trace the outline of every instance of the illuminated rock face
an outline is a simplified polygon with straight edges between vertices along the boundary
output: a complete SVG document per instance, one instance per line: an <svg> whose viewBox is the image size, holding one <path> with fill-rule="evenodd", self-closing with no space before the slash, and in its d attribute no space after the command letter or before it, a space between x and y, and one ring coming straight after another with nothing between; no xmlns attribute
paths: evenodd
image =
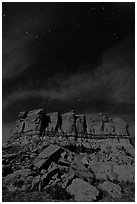
<svg viewBox="0 0 137 204"><path fill-rule="evenodd" d="M69 133L67 134L71 133L69 134L74 133L76 132L75 115L73 112L68 112L70 113L66 113L61 115L62 117L62 124L61 128L64 133Z"/></svg>
<svg viewBox="0 0 137 204"><path fill-rule="evenodd" d="M27 112L20 112L19 115L19 120L15 122L15 124L12 129L11 132L12 136L14 134L19 134L24 133L28 135L34 135L38 134L38 135L42 133L43 129L43 123L44 109L36 109L38 110L34 110Z"/></svg>
<svg viewBox="0 0 137 204"><path fill-rule="evenodd" d="M52 112L54 113L50 113L48 114L49 118L48 131L53 131L54 132L61 131L62 120L61 115L57 112Z"/></svg>
<svg viewBox="0 0 137 204"><path fill-rule="evenodd" d="M101 138L118 137L128 136L127 128L127 124L122 119L116 118L112 119L101 114L92 114L85 116L82 114L79 115L74 113L74 111L69 112L61 115L61 114L57 112L49 113L45 113L45 109L36 109L38 110L34 110L27 112L20 112L18 118L19 116L19 120L15 122L11 132L11 136L15 136L17 135L22 137L22 141L24 141L23 137L25 137L25 141L26 143L27 141L26 140L30 140L29 136L35 136L36 138L39 136L47 136L48 133L52 138L53 134L57 134L60 139L63 140L59 137L62 137L66 135L68 137L72 136L71 140L81 140L78 138L87 138L86 144L87 143L91 143L90 139L94 139L93 138L97 139Z"/></svg>
<svg viewBox="0 0 137 204"><path fill-rule="evenodd" d="M127 196L127 188L124 187L130 184L130 194L135 181L135 149L130 142L130 138L127 132L127 124L120 119L116 118L112 119L101 115L102 114L92 114L85 116L82 114L76 114L72 111L61 115L57 112L50 113L46 113L44 109L39 109L26 112L20 112L18 121L14 124L9 141L2 147L3 161L3 185L10 191L18 190L22 192L27 190L32 191L44 191L50 187L51 189L59 185L65 192L73 197L74 201L87 202L98 201L101 195L105 197L107 195L112 198L118 200Z"/></svg>
<svg viewBox="0 0 137 204"><path fill-rule="evenodd" d="M86 119L84 115L76 115L76 133L81 134L85 134L86 132Z"/></svg>

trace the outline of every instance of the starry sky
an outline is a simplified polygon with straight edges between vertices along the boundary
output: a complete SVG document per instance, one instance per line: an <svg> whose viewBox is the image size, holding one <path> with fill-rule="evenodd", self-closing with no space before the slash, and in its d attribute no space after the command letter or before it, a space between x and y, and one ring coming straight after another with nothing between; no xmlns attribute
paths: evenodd
<svg viewBox="0 0 137 204"><path fill-rule="evenodd" d="M46 112L54 111L65 112L73 109L77 112L87 113L96 112L102 112L111 115L121 116L129 123L134 124L135 86L135 69L134 65L135 57L135 2L112 2L106 3L96 2L79 2L75 3L69 2L48 2L34 3L4 2L2 5L2 74L3 82L2 86L3 92L3 137L6 138L7 131L9 128L9 124L16 120L19 111L35 109L36 108L45 108Z"/></svg>

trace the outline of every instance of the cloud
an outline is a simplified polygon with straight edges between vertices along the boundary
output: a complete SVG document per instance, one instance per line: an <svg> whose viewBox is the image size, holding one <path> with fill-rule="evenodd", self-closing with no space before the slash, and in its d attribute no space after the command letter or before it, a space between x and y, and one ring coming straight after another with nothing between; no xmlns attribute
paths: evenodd
<svg viewBox="0 0 137 204"><path fill-rule="evenodd" d="M6 94L3 98L3 111L9 106L20 100L24 100L35 97L40 97L44 100L53 101L51 102L57 101L69 103L72 101L77 101L78 105L86 101L91 102L91 106L96 103L108 104L134 104L135 98L134 89L135 89L134 66L134 36L130 36L130 37L126 39L120 44L106 51L102 56L102 60L99 66L94 67L94 72L90 64L84 73L83 68L79 69L76 73L70 73L64 76L59 73L55 73L53 76L46 80L45 86L42 86L42 88L33 89L26 84L25 86L18 88L10 93Z"/></svg>

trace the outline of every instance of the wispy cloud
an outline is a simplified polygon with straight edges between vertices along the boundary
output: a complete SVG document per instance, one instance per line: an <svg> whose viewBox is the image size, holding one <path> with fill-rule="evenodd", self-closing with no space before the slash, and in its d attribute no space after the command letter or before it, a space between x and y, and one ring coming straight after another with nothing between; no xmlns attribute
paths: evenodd
<svg viewBox="0 0 137 204"><path fill-rule="evenodd" d="M87 100L102 101L106 101L106 103L134 103L134 85L135 81L134 76L134 62L130 63L133 57L133 53L127 53L128 51L123 53L123 49L128 41L124 41L124 43L119 45L108 51L103 55L102 59L102 63L91 72L89 67L89 72L84 72L76 73L65 78L62 78L56 75L51 78L50 79L51 88L44 87L37 90L29 90L25 87L20 90L15 91L3 98L4 102L3 103L3 109L7 108L8 105L17 101L18 100L25 99L29 97L41 97L44 99L53 100L66 101L78 99L81 101ZM58 87L52 86L56 81L60 82Z"/></svg>
<svg viewBox="0 0 137 204"><path fill-rule="evenodd" d="M67 71L64 76L57 72L52 76L47 79L45 77L46 83L39 88L35 88L29 87L26 82L25 85L18 87L9 93L3 95L3 110L6 110L10 105L22 100L26 100L30 98L35 98L39 97L46 101L47 100L52 102L56 101L61 102L71 103L73 101L77 101L79 105L87 101L91 103L91 105L95 103L110 104L117 104L121 103L128 104L134 104L135 98L135 78L134 74L135 70L134 65L134 36L130 36L130 37L126 39L120 44L108 50L102 55L102 59L99 65L93 69L89 64L85 72L83 68L78 72L72 73L70 72L67 76Z"/></svg>

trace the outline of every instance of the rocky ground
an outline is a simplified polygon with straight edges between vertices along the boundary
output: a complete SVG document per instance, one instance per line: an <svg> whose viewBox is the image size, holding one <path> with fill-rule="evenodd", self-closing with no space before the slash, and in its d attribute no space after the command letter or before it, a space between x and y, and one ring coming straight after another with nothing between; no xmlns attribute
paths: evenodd
<svg viewBox="0 0 137 204"><path fill-rule="evenodd" d="M84 143L80 146L70 143L66 138L65 143L59 142L55 138L50 140L46 136L45 139L33 140L33 144L32 142L25 145L20 145L9 143L3 145L3 160L2 158L3 166L3 201L12 202L16 202L51 201L94 201L107 202L112 201L135 202L135 188L134 181L135 172L134 149L127 138L127 141L119 139L106 139L98 140L98 142L93 141L90 145L90 147Z"/></svg>

